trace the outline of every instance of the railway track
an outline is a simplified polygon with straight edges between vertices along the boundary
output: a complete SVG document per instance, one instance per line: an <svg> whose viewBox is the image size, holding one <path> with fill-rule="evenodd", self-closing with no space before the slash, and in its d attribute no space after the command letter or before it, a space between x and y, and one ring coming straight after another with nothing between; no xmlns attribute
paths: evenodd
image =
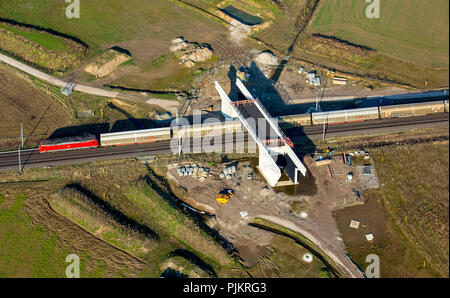
<svg viewBox="0 0 450 298"><path fill-rule="evenodd" d="M390 128L399 128L414 125L416 126L437 124L449 122L449 113L442 113L440 114L430 115L406 118L396 118L380 119L368 121L339 124L331 124L326 127L326 133L339 133L351 131L372 130ZM314 126L308 126L304 127L304 133L308 136L315 136L323 134L323 125L318 125ZM296 128L285 129L286 134L290 136L290 130L295 130Z"/></svg>
<svg viewBox="0 0 450 298"><path fill-rule="evenodd" d="M21 151L21 158L23 169L52 166L73 164L87 162L157 155L172 154L176 153L170 148L170 141L160 141L154 143L92 148L67 151L51 152L40 154L37 149L32 149ZM327 134L368 134L372 131L379 130L385 131L389 128L399 129L404 128L408 129L413 127L426 126L449 125L449 113L439 114L408 118L395 118L343 124L336 124L328 126L327 130ZM311 126L302 128L298 127L291 128L284 130L287 136L293 138L305 136L309 138L316 138L323 135L323 126ZM14 170L18 170L18 151L12 151L10 152L0 152L0 171ZM248 139L247 132L244 136L244 144ZM220 145L224 145L226 143L222 138ZM184 152L189 151L184 147Z"/></svg>

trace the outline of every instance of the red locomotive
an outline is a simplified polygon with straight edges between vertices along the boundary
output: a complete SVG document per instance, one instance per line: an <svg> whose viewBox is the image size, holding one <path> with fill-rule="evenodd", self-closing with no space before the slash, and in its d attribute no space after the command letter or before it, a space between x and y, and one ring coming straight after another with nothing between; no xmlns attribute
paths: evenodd
<svg viewBox="0 0 450 298"><path fill-rule="evenodd" d="M49 139L41 141L39 148L40 153L52 151L62 151L67 150L82 149L92 147L98 147L99 143L96 136L89 134L81 136L68 137L53 139Z"/></svg>

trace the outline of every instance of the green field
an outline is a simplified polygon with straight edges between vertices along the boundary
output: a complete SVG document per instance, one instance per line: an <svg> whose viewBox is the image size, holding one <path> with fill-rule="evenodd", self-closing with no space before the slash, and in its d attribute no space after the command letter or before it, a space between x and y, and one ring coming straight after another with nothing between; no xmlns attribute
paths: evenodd
<svg viewBox="0 0 450 298"><path fill-rule="evenodd" d="M368 4L361 0L328 0L321 3L320 9L311 26L314 31L325 34L330 34L342 39L353 43L370 47L390 56L427 66L436 67L448 67L449 63L449 1L443 0L424 1L420 0L380 0L380 19L368 19L364 13Z"/></svg>
<svg viewBox="0 0 450 298"><path fill-rule="evenodd" d="M33 31L26 31L20 30L14 27L5 25L0 23L0 27L10 31L27 39L35 42L47 49L52 50L58 53L62 53L67 50L67 46L62 39L57 38L51 35Z"/></svg>
<svg viewBox="0 0 450 298"><path fill-rule="evenodd" d="M216 22L204 17L199 13L187 8L183 8L176 4L176 1L164 1L152 0L146 1L132 0L126 1L112 0L82 1L80 5L80 18L67 19L65 14L65 10L68 4L63 1L45 0L40 1L19 0L15 1L0 1L0 17L12 19L16 21L48 28L77 37L91 45L102 47L117 43L135 41L131 47L125 47L138 56L153 56L152 60L160 55L162 48L167 51L171 39L181 35L193 40L202 38L212 32L223 31L227 30ZM134 53L141 50L141 53Z"/></svg>
<svg viewBox="0 0 450 298"><path fill-rule="evenodd" d="M449 175L449 143L437 143L435 144L419 144L410 146L392 147L381 148L374 151L374 157L377 164L377 170L382 186L378 191L378 197L383 199L386 209L412 243L416 243L416 249L424 254L428 264L443 276L448 276L449 264L449 185L448 181Z"/></svg>
<svg viewBox="0 0 450 298"><path fill-rule="evenodd" d="M114 85L120 84L124 87L142 89L166 90L170 88L180 90L190 90L192 81L192 72L186 71L182 65L166 65L163 70L155 73L141 68L163 55L168 54L171 40L182 35L188 40L194 42L213 44L218 40L225 38L228 33L226 28L214 19L207 17L199 11L175 1L168 1L150 0L146 1L132 0L124 1L114 0L80 1L80 18L70 19L66 17L65 10L69 4L64 1L44 0L40 1L18 0L16 1L0 1L0 17L23 23L52 29L56 31L79 39L89 45L91 49L89 58L112 46L118 46L129 51L133 58L134 65L124 65L120 67L131 69L125 75L118 74L116 80L106 83ZM38 43L54 47L58 45L39 37ZM194 72L200 67L206 67L199 64L193 68ZM82 69L77 70L88 80ZM34 41L36 36L25 36ZM182 83L174 82L172 78L179 79ZM183 82L188 82L187 88Z"/></svg>
<svg viewBox="0 0 450 298"><path fill-rule="evenodd" d="M67 255L73 252L73 248L66 244L62 245L60 241L59 236L42 225L37 226L32 224L31 219L23 203L28 199L24 193L18 195L12 200L7 200L0 194L0 277L65 277L65 269L68 264L65 261ZM84 257L81 266L85 273L85 277L100 277L105 265L98 263L87 271L85 259L90 259L90 252L87 248L82 255Z"/></svg>

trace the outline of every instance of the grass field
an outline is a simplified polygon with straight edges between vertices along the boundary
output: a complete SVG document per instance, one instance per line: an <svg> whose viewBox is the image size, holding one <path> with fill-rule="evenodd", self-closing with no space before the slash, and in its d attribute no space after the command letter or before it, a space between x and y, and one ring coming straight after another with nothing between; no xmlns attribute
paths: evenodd
<svg viewBox="0 0 450 298"><path fill-rule="evenodd" d="M54 276L62 276L63 274L65 255L69 254L69 251L55 251L57 238L55 234L46 235L46 230L42 228L30 226L30 219L24 208L24 202L27 198L25 194L19 194L12 203L7 205L8 202L1 196L3 203L0 203L0 227L1 245L0 254L2 261L0 264L1 277L36 276L47 277ZM19 263L14 261L19 255L21 259Z"/></svg>
<svg viewBox="0 0 450 298"><path fill-rule="evenodd" d="M202 32L198 29L205 29L205 26L210 26L209 32L216 30L221 27L214 22L205 19L199 14L187 9L181 8L172 1L164 1L152 0L143 2L138 0L131 0L126 2L115 0L111 1L103 0L92 2L85 2L80 4L80 19L68 19L65 14L65 10L68 4L63 1L46 0L32 3L27 0L19 0L11 2L3 0L0 4L1 17L13 19L19 22L28 23L46 28L50 28L63 33L75 36L93 45L102 46L132 40L144 39L148 40L169 41L188 30L192 32L185 37L190 38L194 35L200 38L206 32ZM155 48L149 49L152 53Z"/></svg>
<svg viewBox="0 0 450 298"><path fill-rule="evenodd" d="M350 255L363 269L366 265L365 258L369 253L375 253L380 257L381 267L381 277L448 277L449 251L449 220L449 185L448 181L449 173L449 150L448 141L442 142L380 147L370 150L374 160L380 182L380 189L369 189L365 194L368 202L363 205L346 208L335 212L335 217ZM349 222L353 219L360 220L364 227L357 230L349 228ZM375 240L371 243L365 241L364 234L369 232L374 233Z"/></svg>
<svg viewBox="0 0 450 298"><path fill-rule="evenodd" d="M49 179L48 182L23 183L19 182L12 184L0 183L0 207L9 204L18 189L27 195L26 203L28 207L27 211L34 219L38 217L47 226L57 231L61 228L61 221L66 222L65 228L55 234L64 242L69 242L73 238L83 238L77 240L77 251L81 250L92 257L82 257L85 262L85 275L93 276L97 266L93 260L105 262L106 271L101 275L105 277L112 276L159 277L164 269L163 265L172 257L181 255L188 263L197 258L212 268L212 274L225 277L244 276L242 268L212 236L206 229L198 224L196 220L171 203L170 189L143 164L135 161L116 161L91 164L85 164L66 167L56 167L49 170L38 169L26 171L19 179ZM0 268L21 261L14 257L13 240L5 236L4 254L11 255L10 262L0 257ZM0 181L15 179L16 173L1 173ZM87 249L99 241L103 242L103 249L91 252ZM34 230L36 220L23 222L24 229ZM76 234L69 228L75 224L85 229ZM121 262L124 271L117 272L117 261ZM44 198L49 200L52 210L45 206ZM24 264L24 270L32 270L32 264ZM51 270L52 265L43 262L42 266ZM19 232L21 237L28 238L28 232ZM119 260L125 253L129 254L127 260ZM25 253L28 248L23 247L17 253ZM49 272L47 276L58 276L53 272ZM6 217L0 224L9 222ZM38 244L45 240L35 239ZM6 276L21 276L10 273ZM114 256L109 260L108 255Z"/></svg>
<svg viewBox="0 0 450 298"><path fill-rule="evenodd" d="M61 53L67 50L67 46L62 39L58 39L51 35L38 32L29 30L29 31L20 30L12 26L8 26L0 23L0 27L10 31L27 39L35 42L47 49L52 50L58 53Z"/></svg>
<svg viewBox="0 0 450 298"><path fill-rule="evenodd" d="M365 10L368 4L363 1L345 0L328 0L323 1L319 11L312 24L312 29L320 33L333 35L343 40L370 47L391 56L423 65L435 67L448 67L449 63L448 57L449 49L449 2L445 0L435 0L431 1L411 0L380 1L380 19L368 19L365 15Z"/></svg>
<svg viewBox="0 0 450 298"><path fill-rule="evenodd" d="M374 151L374 157L377 164L377 169L382 186L378 192L378 197L382 198L387 210L411 242L415 243L425 256L426 263L441 274L448 277L449 263L449 159L449 144L447 143L425 144L384 148Z"/></svg>
<svg viewBox="0 0 450 298"><path fill-rule="evenodd" d="M68 19L65 15L65 8L69 5L63 1L45 0L31 3L27 0L19 0L14 2L0 1L0 17L11 19L15 21L51 29L78 38L89 45L94 53L99 53L99 49L104 50L113 46L119 46L127 50L132 54L134 65L126 65L121 67L125 71L116 73L114 80L130 88L164 90L171 87L188 91L191 86L185 86L185 82L191 82L192 72L186 71L178 63L174 66L170 64L156 75L152 70L146 70L141 68L164 54L169 54L170 41L179 36L183 36L190 41L213 44L213 50L215 41L226 38L227 28L216 21L191 8L179 5L178 1L161 1L157 0L141 1L137 0L123 1L117 0L83 1L80 6L80 19ZM176 78L184 82L177 85ZM84 72L80 70L79 75ZM112 82L102 82L108 84Z"/></svg>
<svg viewBox="0 0 450 298"><path fill-rule="evenodd" d="M80 271L82 277L100 277L104 276L117 277L131 276L128 274L133 271L133 266L126 268L120 268L121 264L116 263L107 257L118 255L110 251L102 256L98 243L91 242L91 246L83 246L83 237L71 235L71 237L67 237L67 231L71 229L71 233L78 232L66 222L58 222L65 227L57 231L48 228L46 224L37 219L38 208L31 207L30 198L24 193L5 194L16 187L11 187L7 190L0 186L1 192L6 195L0 195L0 277L48 277L65 277L66 256L76 252L80 257ZM54 224L53 218L47 216L46 220ZM53 227L58 228L58 223Z"/></svg>
<svg viewBox="0 0 450 298"><path fill-rule="evenodd" d="M73 40L59 36L44 30L39 30L5 22L0 22L0 51L14 57L43 70L56 75L60 75L75 67L79 63L87 56L89 49L84 45Z"/></svg>

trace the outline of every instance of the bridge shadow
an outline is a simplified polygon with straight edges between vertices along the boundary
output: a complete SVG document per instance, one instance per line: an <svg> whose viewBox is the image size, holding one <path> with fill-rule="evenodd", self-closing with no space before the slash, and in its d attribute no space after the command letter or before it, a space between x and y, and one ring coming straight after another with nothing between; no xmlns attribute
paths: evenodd
<svg viewBox="0 0 450 298"><path fill-rule="evenodd" d="M279 76L278 72L283 65L276 68L272 77L267 78L254 61L248 66L240 66L239 68L250 75L246 81L245 85L254 97L258 98L260 101L273 116L304 114L308 113L315 108L315 97L304 103L291 103L288 92L284 88L278 81L278 77L275 81L274 76ZM424 102L448 99L448 95L446 95L442 92L434 92L422 93L415 96L413 94L407 95L397 95L364 97L359 97L353 98L350 93L348 99L344 99L329 101L321 101L327 94L327 86L325 82L325 85L320 87L320 90L317 90L320 109L323 111L331 111L347 109L365 108ZM232 66L227 77L231 78L236 78L236 68ZM236 98L235 90L232 90L230 99ZM298 80L303 80L306 78L300 75ZM283 60L286 64L288 60Z"/></svg>
<svg viewBox="0 0 450 298"><path fill-rule="evenodd" d="M102 133L107 133L109 130L109 123L96 123L94 124L88 124L76 126L71 126L59 128L54 131L49 137L49 139L68 137L86 135L84 134L89 134L98 135Z"/></svg>
<svg viewBox="0 0 450 298"><path fill-rule="evenodd" d="M146 129L157 128L158 126L156 122L152 120L143 118L132 118L134 119L129 119L119 120L115 121L111 128L109 132L119 132L126 131L139 130Z"/></svg>
<svg viewBox="0 0 450 298"><path fill-rule="evenodd" d="M287 104L289 100L286 95L281 95L276 83L272 78L267 78L255 62L253 62L246 69L249 75L249 77L245 84L254 97L258 98L260 101L271 114L273 116L289 115L306 113L311 108L315 107L315 103L295 104Z"/></svg>
<svg viewBox="0 0 450 298"><path fill-rule="evenodd" d="M100 134L114 132L118 132L136 130L156 128L168 125L162 125L161 126L162 122L144 118L135 118L131 119L118 120L111 124L107 122L103 123L86 124L77 126L70 126L59 128L52 132L48 138L51 139L67 137L80 136L90 134L99 136Z"/></svg>

